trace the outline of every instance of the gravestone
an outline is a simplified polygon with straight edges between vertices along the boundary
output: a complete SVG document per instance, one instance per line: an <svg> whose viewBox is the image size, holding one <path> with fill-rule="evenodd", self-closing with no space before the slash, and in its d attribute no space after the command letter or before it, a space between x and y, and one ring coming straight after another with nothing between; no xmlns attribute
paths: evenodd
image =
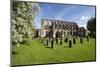
<svg viewBox="0 0 100 67"><path fill-rule="evenodd" d="M58 44L58 42L59 32L57 31L55 35L56 37L56 44Z"/></svg>
<svg viewBox="0 0 100 67"><path fill-rule="evenodd" d="M49 43L49 42L48 38L47 41L47 47Z"/></svg>
<svg viewBox="0 0 100 67"><path fill-rule="evenodd" d="M51 41L51 48L53 48L53 38Z"/></svg>
<svg viewBox="0 0 100 67"><path fill-rule="evenodd" d="M78 39L78 36L76 36L76 39Z"/></svg>
<svg viewBox="0 0 100 67"><path fill-rule="evenodd" d="M66 37L64 41L65 41L66 44L68 41L68 37Z"/></svg>
<svg viewBox="0 0 100 67"><path fill-rule="evenodd" d="M56 44L58 44L58 38L56 38Z"/></svg>
<svg viewBox="0 0 100 67"><path fill-rule="evenodd" d="M73 38L73 44L76 44L76 40L77 39Z"/></svg>
<svg viewBox="0 0 100 67"><path fill-rule="evenodd" d="M72 48L72 42L73 41L69 40L69 47Z"/></svg>
<svg viewBox="0 0 100 67"><path fill-rule="evenodd" d="M80 43L83 43L83 39L84 38L80 37Z"/></svg>
<svg viewBox="0 0 100 67"><path fill-rule="evenodd" d="M87 42L89 42L89 36L87 36Z"/></svg>
<svg viewBox="0 0 100 67"><path fill-rule="evenodd" d="M62 45L62 37L60 40L60 45Z"/></svg>
<svg viewBox="0 0 100 67"><path fill-rule="evenodd" d="M61 31L60 34L60 45L62 45L62 43L63 31Z"/></svg>

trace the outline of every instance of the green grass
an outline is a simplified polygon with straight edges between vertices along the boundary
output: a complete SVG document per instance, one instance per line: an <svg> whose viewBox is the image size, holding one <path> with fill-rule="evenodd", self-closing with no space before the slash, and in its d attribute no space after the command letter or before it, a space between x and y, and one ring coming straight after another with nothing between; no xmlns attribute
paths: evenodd
<svg viewBox="0 0 100 67"><path fill-rule="evenodd" d="M53 63L68 62L73 62L88 61L94 61L96 60L95 51L96 53L95 49L96 51L95 46L96 48L95 43L95 39L90 39L90 40L88 43L84 37L84 41L83 44L80 44L78 39L75 45L73 44L72 48L67 47L68 45L68 43L63 43L63 45L57 45L55 44L53 49L49 48L46 48L40 41L36 40L31 40L27 41L29 42L29 45L25 44L22 44L20 47L12 46L12 50L18 53L12 55L12 64L15 65L20 65L35 64L40 64Z"/></svg>

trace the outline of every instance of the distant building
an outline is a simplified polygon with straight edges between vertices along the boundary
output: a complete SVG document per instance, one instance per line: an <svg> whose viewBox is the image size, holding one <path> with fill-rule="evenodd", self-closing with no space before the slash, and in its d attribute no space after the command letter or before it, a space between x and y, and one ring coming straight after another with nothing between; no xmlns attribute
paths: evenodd
<svg viewBox="0 0 100 67"><path fill-rule="evenodd" d="M51 34L51 32L49 31L53 30L53 37L55 37L57 32L62 35L59 36L66 37L64 36L69 36L69 35L73 36L77 34L78 27L77 23L73 22L66 21L58 20L45 19L41 19L41 30L40 35L41 37L50 36Z"/></svg>

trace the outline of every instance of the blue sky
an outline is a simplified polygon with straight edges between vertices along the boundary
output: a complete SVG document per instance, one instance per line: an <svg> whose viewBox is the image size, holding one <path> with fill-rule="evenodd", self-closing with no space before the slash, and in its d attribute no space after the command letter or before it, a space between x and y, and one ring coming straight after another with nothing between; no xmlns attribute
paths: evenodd
<svg viewBox="0 0 100 67"><path fill-rule="evenodd" d="M35 20L35 28L39 28L37 29L41 28L41 19L53 19L58 20L71 21L75 22L80 26L78 27L82 27L86 28L87 21L92 17L95 17L95 7L93 6L88 6L84 5L86 6L81 5L77 5L65 4L67 5L63 4L57 4L43 3L38 3L38 4L40 8L36 16L34 22Z"/></svg>

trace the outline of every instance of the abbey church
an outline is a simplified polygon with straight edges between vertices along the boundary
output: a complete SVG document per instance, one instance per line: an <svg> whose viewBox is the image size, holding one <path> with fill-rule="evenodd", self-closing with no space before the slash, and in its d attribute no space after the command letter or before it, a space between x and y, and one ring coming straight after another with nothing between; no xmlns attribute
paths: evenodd
<svg viewBox="0 0 100 67"><path fill-rule="evenodd" d="M48 36L52 33L50 31L52 28L53 32L53 36L54 38L57 32L61 33L62 32L61 36L62 34L62 37L71 36L81 35L84 36L86 35L86 29L85 31L84 27L79 28L79 27L76 22L72 22L59 20L43 19L41 19L41 27L40 34L38 34L42 37Z"/></svg>

